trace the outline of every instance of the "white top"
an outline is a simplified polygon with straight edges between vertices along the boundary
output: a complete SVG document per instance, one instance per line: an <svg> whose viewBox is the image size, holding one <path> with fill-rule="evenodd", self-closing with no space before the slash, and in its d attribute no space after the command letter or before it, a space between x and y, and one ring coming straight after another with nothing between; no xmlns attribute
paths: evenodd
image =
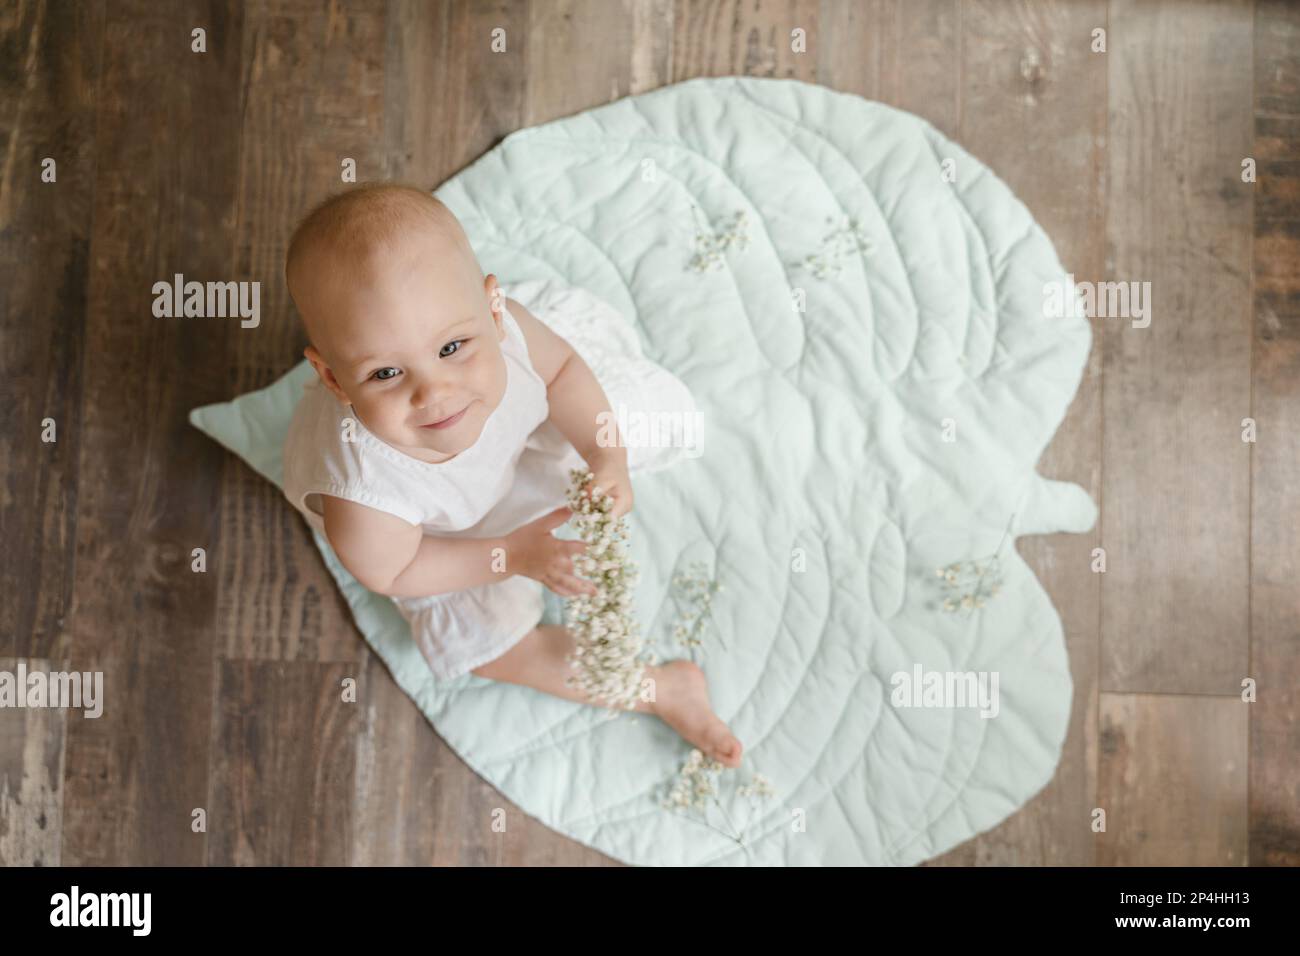
<svg viewBox="0 0 1300 956"><path fill-rule="evenodd" d="M696 421L698 414L692 394L680 379L644 355L633 323L616 308L587 290L544 278L502 285L504 337L500 344L508 376L503 399L485 422L477 442L445 462L432 463L413 458L380 440L313 375L293 414L284 445L284 494L314 529L325 535L319 494L330 494L396 515L428 534L451 537L488 537L502 535L565 504L571 468L585 467L582 458L550 419L546 386L531 364L522 330L504 302L505 296L523 304L570 344L591 368L615 412L625 411L633 433L637 416L667 415L677 421ZM695 444L630 444L628 451L629 470L634 473L669 468L686 455L699 455L697 427ZM344 441L346 418L352 418L355 441Z"/></svg>
<svg viewBox="0 0 1300 956"><path fill-rule="evenodd" d="M304 394L294 412L284 444L284 494L314 528L325 534L319 494L329 494L390 513L429 533L450 536L472 530L472 536L500 535L549 510L559 487L551 480L542 502L533 507L524 487L511 496L519 506L497 516L491 527L480 524L517 482L519 461L528 446L550 453L553 475L556 457L569 459L559 464L563 474L583 461L550 422L546 386L532 366L523 333L503 302L503 324L506 334L500 345L507 371L507 386L500 402L487 419L476 443L444 462L431 463L406 455L374 435L355 414L351 405L345 406L316 377L304 386ZM353 441L345 440L344 419L353 420Z"/></svg>

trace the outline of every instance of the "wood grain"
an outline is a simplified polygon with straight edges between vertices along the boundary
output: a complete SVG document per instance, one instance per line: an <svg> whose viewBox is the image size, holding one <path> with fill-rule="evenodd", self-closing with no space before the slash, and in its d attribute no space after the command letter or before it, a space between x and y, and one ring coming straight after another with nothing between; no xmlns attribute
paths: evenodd
<svg viewBox="0 0 1300 956"><path fill-rule="evenodd" d="M417 183L432 189L522 125L528 47L527 6L506 1L471 4L402 0L389 4L385 68L385 130L389 178ZM500 31L505 50L494 51L494 31Z"/></svg>
<svg viewBox="0 0 1300 956"><path fill-rule="evenodd" d="M356 182L385 179L384 116L386 18L383 0L324 5L309 0L247 7L241 54L247 84L239 98L238 201L232 217L235 240L231 280L261 282L262 321L256 328L234 328L225 362L231 371L229 395L265 387L302 359L306 341L283 278L284 258L292 230L312 204L349 187L343 176L343 161L354 160ZM297 513L286 507L282 493L230 454L223 459L217 618L221 630L219 657L233 659L359 660L363 650L346 606Z"/></svg>
<svg viewBox="0 0 1300 956"><path fill-rule="evenodd" d="M0 534L0 580L14 583L0 603L0 655L42 657L61 656L67 648L66 619L73 599L75 514L78 486L88 265L95 171L95 107L104 12L102 4L57 3L9 4L0 15L0 173L0 394ZM45 160L54 161L55 182L42 182ZM43 441L45 419L53 420L55 441Z"/></svg>
<svg viewBox="0 0 1300 956"><path fill-rule="evenodd" d="M0 709L0 866L57 866L61 864L63 839L64 747L68 711L54 708ZM28 673L67 669L60 663L54 664L48 659L0 657L0 671L16 673L21 661Z"/></svg>
<svg viewBox="0 0 1300 956"><path fill-rule="evenodd" d="M1252 54L1252 8L1246 3L1111 2L1109 18L1109 132L1106 277L1114 281L1151 283L1151 326L1138 329L1121 317L1105 319L1102 543L1108 567L1102 583L1102 686L1103 691L1217 694L1236 693L1248 659L1250 449L1240 437L1250 406L1250 231L1252 192L1240 179L1241 160L1252 150L1252 76L1242 66Z"/></svg>
<svg viewBox="0 0 1300 956"><path fill-rule="evenodd" d="M208 824L207 865L347 865L350 857L356 751L364 697L359 692L356 701L344 700L344 679L356 680L359 670L355 664L318 664L304 661L286 662L241 661L220 663L214 687L213 763L210 792L205 803Z"/></svg>
<svg viewBox="0 0 1300 956"><path fill-rule="evenodd" d="M1300 563L1295 530L1300 527L1300 357L1300 9L1292 3L1259 3L1255 18L1255 150L1257 170L1254 240L1255 301L1253 415L1259 426L1259 441L1252 447L1251 648L1249 675L1257 682L1258 699L1251 707L1250 778L1250 861L1257 865L1300 866L1300 597L1296 596Z"/></svg>
<svg viewBox="0 0 1300 956"><path fill-rule="evenodd" d="M238 323L228 319L166 319L153 316L153 284L181 273L197 281L230 278L238 168L241 6L216 2L183 7L124 1L107 6L96 120L96 169L84 341L84 396L78 428L80 480L76 505L76 565L68 657L74 669L105 671L105 715L97 720L73 720L68 724L63 863L79 864L200 863L204 847L188 830L188 807L199 804L207 785L218 557L219 479L224 453L186 422L190 407L229 396L228 343ZM192 548L208 549L208 573L190 570ZM207 53L191 52L191 29L207 30Z"/></svg>
<svg viewBox="0 0 1300 956"><path fill-rule="evenodd" d="M951 137L958 133L962 105L963 31L963 4L957 0L822 0L818 13L819 28L816 39L816 82L842 91L855 93L917 114ZM1014 36L1015 10L1008 10L1005 18Z"/></svg>
<svg viewBox="0 0 1300 956"><path fill-rule="evenodd" d="M820 3L812 0L679 0L674 18L672 77L674 82L700 76L738 75L794 78L810 82L814 80L818 66L817 44L822 36L818 21ZM795 47L792 30L803 29L806 39L806 50L800 53Z"/></svg>
<svg viewBox="0 0 1300 956"><path fill-rule="evenodd" d="M1105 811L1105 832L1097 834L1097 864L1105 866L1245 866L1247 833L1245 757L1249 706L1236 697L1119 694L1103 693L1100 700L1100 740L1098 806Z"/></svg>

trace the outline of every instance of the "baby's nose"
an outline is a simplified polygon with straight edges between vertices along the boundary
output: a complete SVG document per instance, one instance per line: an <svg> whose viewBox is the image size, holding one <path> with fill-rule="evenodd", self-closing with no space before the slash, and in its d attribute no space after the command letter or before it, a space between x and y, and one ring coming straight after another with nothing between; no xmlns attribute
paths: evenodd
<svg viewBox="0 0 1300 956"><path fill-rule="evenodd" d="M436 391L435 384L431 381L427 380L417 384L412 396L412 404L419 408L424 408L436 402Z"/></svg>

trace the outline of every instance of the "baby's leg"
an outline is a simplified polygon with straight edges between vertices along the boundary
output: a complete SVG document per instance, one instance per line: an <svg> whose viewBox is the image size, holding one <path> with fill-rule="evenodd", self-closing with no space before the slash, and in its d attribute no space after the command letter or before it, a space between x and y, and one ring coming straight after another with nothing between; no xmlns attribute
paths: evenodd
<svg viewBox="0 0 1300 956"><path fill-rule="evenodd" d="M552 695L579 702L586 702L586 697L580 689L566 687L564 681L572 672L565 658L573 648L573 637L566 627L559 625L539 625L521 639L502 656L471 671L477 676L532 687ZM653 702L638 701L635 709L639 712L653 713Z"/></svg>
<svg viewBox="0 0 1300 956"><path fill-rule="evenodd" d="M660 717L692 745L731 768L740 764L742 745L710 707L704 673L691 661L675 660L645 669L644 678L652 681L653 700L638 700L634 710ZM564 680L573 673L566 659L574 648L573 636L566 627L559 625L541 625L531 631L502 656L471 671L477 676L530 687L566 699L587 704L587 698L581 689L567 687Z"/></svg>

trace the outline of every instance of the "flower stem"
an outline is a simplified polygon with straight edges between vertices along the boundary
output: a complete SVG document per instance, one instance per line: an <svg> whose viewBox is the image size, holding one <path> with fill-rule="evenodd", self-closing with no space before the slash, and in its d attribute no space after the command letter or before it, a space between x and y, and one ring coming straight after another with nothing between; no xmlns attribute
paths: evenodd
<svg viewBox="0 0 1300 956"><path fill-rule="evenodd" d="M992 555L992 560L1000 563L999 554L1008 534L1016 513L1013 512L1007 523L1002 536ZM976 581L972 594L978 599L980 592L980 588L985 575L991 562L985 562L981 568L980 574ZM973 615L975 608L973 604L970 611Z"/></svg>

